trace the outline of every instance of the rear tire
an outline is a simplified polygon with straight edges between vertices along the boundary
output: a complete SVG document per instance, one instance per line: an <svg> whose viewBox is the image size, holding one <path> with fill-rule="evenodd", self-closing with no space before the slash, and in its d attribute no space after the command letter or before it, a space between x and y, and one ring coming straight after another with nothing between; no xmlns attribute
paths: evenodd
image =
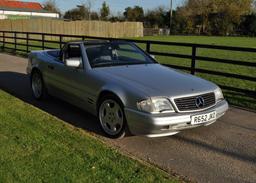
<svg viewBox="0 0 256 183"><path fill-rule="evenodd" d="M32 93L33 97L37 100L40 100L46 97L47 96L47 92L45 87L42 75L39 70L38 72L37 70L32 72L30 80L31 80L31 85Z"/></svg>
<svg viewBox="0 0 256 183"><path fill-rule="evenodd" d="M106 136L113 139L120 139L124 137L126 135L127 125L122 102L121 102L119 98L114 95L108 94L106 95L100 99L98 107L98 119L100 123L102 129Z"/></svg>

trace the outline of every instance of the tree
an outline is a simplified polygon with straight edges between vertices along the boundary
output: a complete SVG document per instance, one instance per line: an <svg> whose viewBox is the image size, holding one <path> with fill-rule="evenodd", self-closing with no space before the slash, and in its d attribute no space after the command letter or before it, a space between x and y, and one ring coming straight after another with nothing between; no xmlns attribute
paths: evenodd
<svg viewBox="0 0 256 183"><path fill-rule="evenodd" d="M105 1L104 1L102 5L102 8L100 10L101 19L103 20L107 20L107 16L108 17L110 13L110 9L108 5L107 5Z"/></svg>
<svg viewBox="0 0 256 183"><path fill-rule="evenodd" d="M132 9L132 7L128 7L126 8L124 13L123 14L126 20L131 21L143 21L144 19L144 12L143 8L138 6L134 6Z"/></svg>
<svg viewBox="0 0 256 183"><path fill-rule="evenodd" d="M189 12L186 8L186 7L182 6L184 7L178 7L176 11L176 15L175 19L177 19L179 24L180 24L179 27L183 29L181 29L179 30L181 34L191 34L195 33L196 30L194 26L194 22L193 17L190 16L191 12Z"/></svg>
<svg viewBox="0 0 256 183"><path fill-rule="evenodd" d="M111 16L109 19L109 21L113 22L117 22L120 21L118 16Z"/></svg>
<svg viewBox="0 0 256 183"><path fill-rule="evenodd" d="M169 13L165 11L163 7L160 7L156 8L152 10L148 10L145 15L145 21L144 23L146 27L167 27L170 23L169 19L169 15L166 14Z"/></svg>
<svg viewBox="0 0 256 183"><path fill-rule="evenodd" d="M89 10L85 5L81 5L76 8L70 10L65 13L64 17L65 19L76 20L89 20L90 16Z"/></svg>
<svg viewBox="0 0 256 183"><path fill-rule="evenodd" d="M217 0L187 0L181 10L187 20L191 22L191 20L193 21L193 25L195 29L198 29L198 32L201 33L201 32L205 34L208 30L209 21L209 17L210 13L215 11L215 7L216 9L214 2Z"/></svg>
<svg viewBox="0 0 256 183"><path fill-rule="evenodd" d="M100 19L98 17L98 13L96 12L91 12L91 11L93 4L93 0L84 0L80 0L81 5L87 8L88 12L88 20L96 20ZM97 0L94 0L95 1ZM92 16L94 17L91 17Z"/></svg>
<svg viewBox="0 0 256 183"><path fill-rule="evenodd" d="M60 12L59 8L58 8L56 3L55 0L48 0L44 2L43 5L43 9L49 11L49 12L58 13L60 14Z"/></svg>
<svg viewBox="0 0 256 183"><path fill-rule="evenodd" d="M230 34L234 32L238 29L239 25L241 22L241 18L242 16L250 14L252 9L252 0L226 0L224 1L218 0L219 5L217 8L217 13L218 13L220 17L219 20L221 27L216 27L221 29L223 33L222 34L226 35Z"/></svg>
<svg viewBox="0 0 256 183"><path fill-rule="evenodd" d="M90 20L99 20L100 18L97 12L93 11L91 12L90 13Z"/></svg>
<svg viewBox="0 0 256 183"><path fill-rule="evenodd" d="M243 35L254 36L256 36L256 15L254 12L253 14L247 15L242 18L242 21L239 28L240 29L240 33Z"/></svg>
<svg viewBox="0 0 256 183"><path fill-rule="evenodd" d="M125 10L123 14L126 20L130 20L129 19L132 9L131 7L127 7L126 9L125 7Z"/></svg>
<svg viewBox="0 0 256 183"><path fill-rule="evenodd" d="M235 31L241 20L241 16L250 13L252 5L252 0L228 0L222 1L224 0L187 0L181 9L179 13L183 15L188 22L188 25L192 23L192 28L199 31L196 32L207 34L219 32L217 33L221 34L226 35L231 33Z"/></svg>
<svg viewBox="0 0 256 183"><path fill-rule="evenodd" d="M193 32L193 28L191 26L191 21L186 19L185 17L180 14L180 9L178 6L177 10L173 11L172 25L170 30L171 34L191 34ZM169 12L168 11L167 16L168 19L165 21L169 23L170 22L169 19L170 17L168 15L171 13ZM169 24L168 27L170 27Z"/></svg>
<svg viewBox="0 0 256 183"><path fill-rule="evenodd" d="M195 34L216 35L228 35L235 34L241 30L245 31L247 27L251 36L255 25L253 19L254 16L250 16L253 11L256 15L256 0L185 0L184 3L173 12L173 18L171 27L171 33L176 34ZM169 16L170 12L166 11L164 7L159 7L152 10L147 11L144 16L144 27L170 27L170 18ZM125 10L124 16L129 20L135 17L132 13L133 8L129 7ZM243 27L239 26L243 22Z"/></svg>
<svg viewBox="0 0 256 183"><path fill-rule="evenodd" d="M117 12L117 15L111 15L111 18L110 16L109 21L114 22L121 22L125 21L125 19L122 12L118 11L120 12Z"/></svg>

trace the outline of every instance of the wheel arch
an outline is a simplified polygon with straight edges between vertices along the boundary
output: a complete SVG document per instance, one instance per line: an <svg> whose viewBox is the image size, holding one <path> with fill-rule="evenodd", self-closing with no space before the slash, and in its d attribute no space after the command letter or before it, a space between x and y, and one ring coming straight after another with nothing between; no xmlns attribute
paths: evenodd
<svg viewBox="0 0 256 183"><path fill-rule="evenodd" d="M118 103L120 103L124 117L124 126L123 124L124 131L120 134L122 135L109 136L108 134L108 137L113 138L122 138L126 135L129 134L127 135L131 134L128 123L127 124L126 116L124 108L124 104L125 104L123 100L122 100L123 98L121 97L115 92L114 91L105 89L101 91L97 100L97 115L99 118L98 114L100 106L102 99L103 98L105 97L103 96L111 95L117 99L118 101L119 99ZM106 131L105 133L107 134Z"/></svg>
<svg viewBox="0 0 256 183"><path fill-rule="evenodd" d="M98 97L96 101L96 110L98 111L99 102L105 94L111 94L115 96L119 99L122 104L124 108L128 108L135 109L137 108L137 102L147 97L144 94L139 92L131 87L127 86L119 86L115 84L109 84L102 87L98 95L97 95Z"/></svg>
<svg viewBox="0 0 256 183"><path fill-rule="evenodd" d="M37 67L33 67L31 70L30 77L30 82L32 78L32 75L36 72L38 72L41 76L43 78L41 70Z"/></svg>
<svg viewBox="0 0 256 183"><path fill-rule="evenodd" d="M37 67L33 67L31 71L31 75L35 72L40 72L38 73L42 74L41 70Z"/></svg>
<svg viewBox="0 0 256 183"><path fill-rule="evenodd" d="M97 104L96 102L97 106L97 111L98 111L100 103L103 97L104 99L104 96L111 95L113 95L115 97L121 102L123 108L125 104L123 100L122 101L122 97L120 97L117 93L117 92L112 91L108 89L105 89L101 91L97 99Z"/></svg>
<svg viewBox="0 0 256 183"><path fill-rule="evenodd" d="M33 76L36 72L37 74L41 79L42 83L42 92L41 96L37 97L35 95L36 100L41 100L41 99L46 97L48 93L47 88L46 88L42 72L37 67L33 67L35 68L32 68L30 75L30 81L32 92L33 90L33 85L32 87L33 83Z"/></svg>
<svg viewBox="0 0 256 183"><path fill-rule="evenodd" d="M43 73L39 68L35 66L35 67L32 68L30 76L30 81L31 83L32 75L34 72L38 72L41 76L43 81L43 84L46 90L48 91L48 86L46 81L45 80L44 74Z"/></svg>

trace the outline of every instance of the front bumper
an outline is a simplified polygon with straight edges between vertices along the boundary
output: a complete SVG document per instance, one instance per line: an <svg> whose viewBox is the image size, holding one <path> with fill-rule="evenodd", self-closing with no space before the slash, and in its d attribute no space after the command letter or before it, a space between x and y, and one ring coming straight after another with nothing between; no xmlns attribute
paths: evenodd
<svg viewBox="0 0 256 183"><path fill-rule="evenodd" d="M159 137L173 135L180 132L182 130L189 129L201 126L207 126L213 123L218 119L225 114L228 109L228 104L226 100L222 100L224 101L219 102L213 107L209 109L198 112L186 113L161 114L149 114L138 111L131 109L125 108L125 112L128 126L131 133L135 135L142 135L150 137ZM191 116L203 114L208 113L216 110L217 117L216 115L216 120L207 123L196 125L191 125Z"/></svg>

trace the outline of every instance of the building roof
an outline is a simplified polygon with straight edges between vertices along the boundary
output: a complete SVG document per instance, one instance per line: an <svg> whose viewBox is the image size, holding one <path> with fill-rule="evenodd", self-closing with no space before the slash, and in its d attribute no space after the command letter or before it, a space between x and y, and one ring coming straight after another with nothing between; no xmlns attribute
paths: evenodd
<svg viewBox="0 0 256 183"><path fill-rule="evenodd" d="M0 0L0 9L18 9L20 12L20 10L33 11L39 11L43 10L43 8L41 4L36 2L26 2L18 1L4 0Z"/></svg>

